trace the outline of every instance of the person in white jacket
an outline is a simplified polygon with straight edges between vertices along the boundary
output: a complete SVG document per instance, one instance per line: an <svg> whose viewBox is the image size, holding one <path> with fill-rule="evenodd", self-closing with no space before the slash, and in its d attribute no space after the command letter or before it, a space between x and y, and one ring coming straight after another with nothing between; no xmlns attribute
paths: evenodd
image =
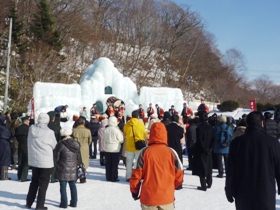
<svg viewBox="0 0 280 210"><path fill-rule="evenodd" d="M108 126L104 131L105 150L106 168L106 180L108 181L117 182L119 181L118 176L118 172L119 154L121 146L121 144L124 140L123 135L118 126L117 118L115 116L111 116L108 121Z"/></svg>
<svg viewBox="0 0 280 210"><path fill-rule="evenodd" d="M32 205L36 197L37 191L38 191L36 210L40 210L47 209L47 207L44 207L46 193L49 183L51 173L54 166L53 157L53 150L55 149L57 142L55 136L54 131L48 128L48 124L50 119L48 113L41 113L38 118L38 124L32 125L29 129L27 143L28 141L28 165L32 167L32 178L27 196L26 203L26 208L31 208Z"/></svg>

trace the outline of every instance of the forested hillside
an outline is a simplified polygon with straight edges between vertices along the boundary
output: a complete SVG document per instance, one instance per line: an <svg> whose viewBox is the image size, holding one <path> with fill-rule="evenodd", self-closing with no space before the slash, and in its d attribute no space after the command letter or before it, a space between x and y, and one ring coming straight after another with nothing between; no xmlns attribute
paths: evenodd
<svg viewBox="0 0 280 210"><path fill-rule="evenodd" d="M186 96L189 89L192 93L192 97L204 97L207 101L220 102L230 99L239 102L240 106L247 107L249 99L257 99L258 102L275 104L280 102L280 87L272 83L269 77L263 76L251 82L246 77L246 60L242 52L236 49L229 49L225 54L221 54L216 45L214 35L209 33L198 13L193 12L188 6L179 6L171 1L141 0L0 0L1 9L0 16L4 21L5 16L13 18L12 48L9 97L15 102L9 105L17 107L26 107L27 103L32 96L32 88L36 81L69 83L78 82L89 64L99 57L109 57L123 74L131 78L139 86L164 86L181 88ZM0 64L3 72L6 67L6 59L7 39L9 31L3 20L0 27ZM2 78L0 88L3 93L4 83Z"/></svg>

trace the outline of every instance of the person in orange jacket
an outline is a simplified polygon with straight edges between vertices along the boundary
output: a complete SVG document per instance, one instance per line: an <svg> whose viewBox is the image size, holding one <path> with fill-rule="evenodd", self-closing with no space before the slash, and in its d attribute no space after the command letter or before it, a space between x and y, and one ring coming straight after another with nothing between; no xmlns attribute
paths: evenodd
<svg viewBox="0 0 280 210"><path fill-rule="evenodd" d="M174 209L174 199L175 201L174 192L176 187L182 185L184 173L182 164L176 152L167 145L167 133L164 123L158 122L152 125L150 132L149 146L142 149L136 162L130 180L130 190L135 201L140 198L142 210L159 208L162 209ZM139 193L141 187L141 193Z"/></svg>

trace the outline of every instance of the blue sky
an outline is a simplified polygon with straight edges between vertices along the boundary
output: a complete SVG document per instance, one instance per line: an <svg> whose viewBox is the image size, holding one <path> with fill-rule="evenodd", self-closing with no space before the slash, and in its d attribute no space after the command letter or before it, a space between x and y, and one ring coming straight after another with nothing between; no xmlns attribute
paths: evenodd
<svg viewBox="0 0 280 210"><path fill-rule="evenodd" d="M183 5L184 4L190 6L191 10L199 13L206 26L206 30L213 34L215 36L218 49L224 54L226 50L234 48L242 52L246 60L247 68L247 76L250 81L264 74L268 75L275 84L280 84L280 0L258 0L260 1L252 0L172 0L179 5Z"/></svg>

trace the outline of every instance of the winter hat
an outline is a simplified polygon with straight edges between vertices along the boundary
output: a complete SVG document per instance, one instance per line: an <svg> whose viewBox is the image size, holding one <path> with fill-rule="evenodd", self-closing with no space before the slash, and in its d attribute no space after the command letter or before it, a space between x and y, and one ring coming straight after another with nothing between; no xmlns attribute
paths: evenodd
<svg viewBox="0 0 280 210"><path fill-rule="evenodd" d="M73 121L74 121L78 120L79 116L77 115L73 115Z"/></svg>
<svg viewBox="0 0 280 210"><path fill-rule="evenodd" d="M155 119L159 116L155 113L151 115L152 120L153 119Z"/></svg>
<svg viewBox="0 0 280 210"><path fill-rule="evenodd" d="M70 136L72 133L72 128L68 127L65 127L61 129L60 132L61 136Z"/></svg>
<svg viewBox="0 0 280 210"><path fill-rule="evenodd" d="M219 119L220 122L227 122L227 119L225 115L221 115Z"/></svg>
<svg viewBox="0 0 280 210"><path fill-rule="evenodd" d="M21 117L22 122L27 121L25 120L29 120L29 116L23 116L25 117Z"/></svg>
<svg viewBox="0 0 280 210"><path fill-rule="evenodd" d="M56 114L56 112L54 111L49 111L47 114L51 117L49 118L54 118Z"/></svg>
<svg viewBox="0 0 280 210"><path fill-rule="evenodd" d="M48 124L50 120L50 118L48 114L46 113L40 113L39 117L38 118L38 123L41 124Z"/></svg>

